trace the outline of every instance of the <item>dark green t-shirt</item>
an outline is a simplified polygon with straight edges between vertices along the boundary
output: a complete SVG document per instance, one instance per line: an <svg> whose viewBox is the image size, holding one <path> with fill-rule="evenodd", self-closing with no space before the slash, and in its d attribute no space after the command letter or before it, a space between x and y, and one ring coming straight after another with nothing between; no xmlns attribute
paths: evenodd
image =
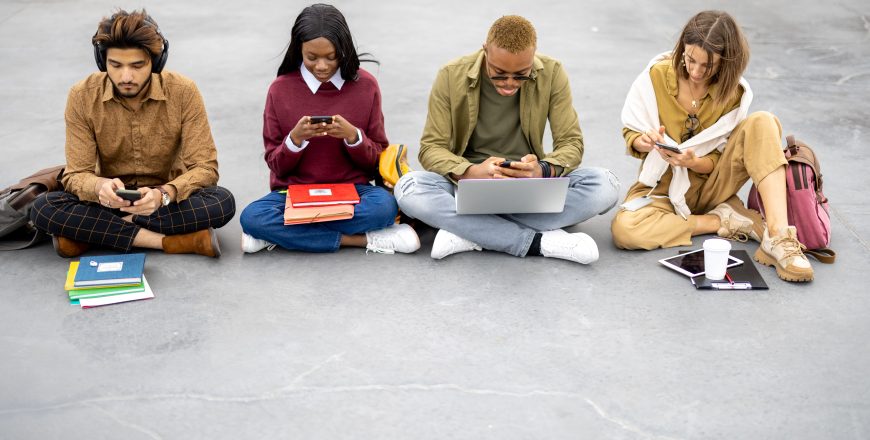
<svg viewBox="0 0 870 440"><path fill-rule="evenodd" d="M480 95L480 102L477 122L463 156L473 163L480 163L492 156L502 157L512 160L518 160L522 157L532 152L531 148L521 129L520 120L520 93L518 92L511 96L503 96L498 93L483 68Z"/></svg>

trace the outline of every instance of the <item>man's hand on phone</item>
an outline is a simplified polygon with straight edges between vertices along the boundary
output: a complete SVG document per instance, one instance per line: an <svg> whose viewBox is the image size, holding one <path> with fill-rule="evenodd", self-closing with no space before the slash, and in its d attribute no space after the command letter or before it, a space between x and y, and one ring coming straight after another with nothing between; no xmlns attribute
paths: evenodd
<svg viewBox="0 0 870 440"><path fill-rule="evenodd" d="M112 179L104 178L98 182L97 193L98 200L101 205L108 208L115 209L131 205L131 202L123 199L115 193L115 189L125 189L123 182L117 178Z"/></svg>
<svg viewBox="0 0 870 440"><path fill-rule="evenodd" d="M136 201L130 206L120 208L121 211L132 214L147 216L153 214L162 204L162 193L158 188L139 188L138 191L142 194L142 198Z"/></svg>
<svg viewBox="0 0 870 440"><path fill-rule="evenodd" d="M542 172L541 168L538 164L537 156L533 154L527 154L518 161L511 161L510 166L508 167L499 167L494 174L494 178L525 178L542 177Z"/></svg>

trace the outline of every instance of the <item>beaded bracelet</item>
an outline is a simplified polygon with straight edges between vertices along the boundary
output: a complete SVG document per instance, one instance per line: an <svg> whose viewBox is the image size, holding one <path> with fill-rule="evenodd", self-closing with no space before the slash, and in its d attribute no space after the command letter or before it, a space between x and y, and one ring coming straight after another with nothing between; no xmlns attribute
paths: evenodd
<svg viewBox="0 0 870 440"><path fill-rule="evenodd" d="M544 161L539 161L538 163L541 169L542 173L542 177L546 178L550 178L551 176L551 169L549 163L548 163Z"/></svg>

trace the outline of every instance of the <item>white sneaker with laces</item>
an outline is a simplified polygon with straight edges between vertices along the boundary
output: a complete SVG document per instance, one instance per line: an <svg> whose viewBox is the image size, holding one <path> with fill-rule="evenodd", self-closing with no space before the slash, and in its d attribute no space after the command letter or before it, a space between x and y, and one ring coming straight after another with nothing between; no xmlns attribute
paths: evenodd
<svg viewBox="0 0 870 440"><path fill-rule="evenodd" d="M540 248L541 254L546 257L563 259L576 262L583 264L589 264L598 260L599 254L597 246L594 240L588 235L584 233L569 233L563 230L560 229L556 230L543 232L541 237Z"/></svg>
<svg viewBox="0 0 870 440"><path fill-rule="evenodd" d="M481 247L475 243L460 237L441 228L437 233L432 246L431 254L431 258L436 259L441 259L452 254L470 251L482 251Z"/></svg>
<svg viewBox="0 0 870 440"><path fill-rule="evenodd" d="M249 234L243 233L241 241L241 248L244 253L255 253L267 247L269 251L273 250L276 246L276 245L267 241L255 238Z"/></svg>
<svg viewBox="0 0 870 440"><path fill-rule="evenodd" d="M411 253L420 248L420 243L418 235L410 225L406 224L395 224L383 229L366 232L368 243L366 247L366 252L372 251L377 253L392 254L396 252L405 253Z"/></svg>

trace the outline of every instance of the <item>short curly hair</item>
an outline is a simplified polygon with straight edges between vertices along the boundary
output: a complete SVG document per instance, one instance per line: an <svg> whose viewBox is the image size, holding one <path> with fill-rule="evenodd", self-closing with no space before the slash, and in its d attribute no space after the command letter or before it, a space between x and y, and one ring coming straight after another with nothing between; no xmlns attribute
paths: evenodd
<svg viewBox="0 0 870 440"><path fill-rule="evenodd" d="M501 48L515 54L523 51L531 47L536 47L536 31L532 24L526 18L516 15L510 15L506 16L502 16L493 23L489 30L486 42L488 45L492 43Z"/></svg>

